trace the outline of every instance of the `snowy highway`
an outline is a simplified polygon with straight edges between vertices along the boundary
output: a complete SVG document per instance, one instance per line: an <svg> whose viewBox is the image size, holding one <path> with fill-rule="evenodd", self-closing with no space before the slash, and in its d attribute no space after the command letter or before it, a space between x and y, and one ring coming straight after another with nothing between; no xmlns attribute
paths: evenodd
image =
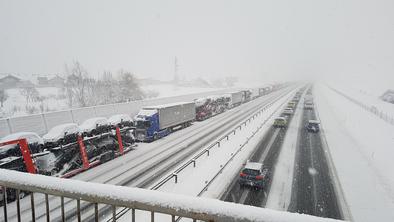
<svg viewBox="0 0 394 222"><path fill-rule="evenodd" d="M356 211L350 212L352 205L348 205L349 184L343 184L343 175L338 174L330 145L332 138L326 139L326 128L322 127L319 133L307 131L305 127L311 119L321 121L318 111L322 111L326 119L327 113L318 107L310 109L305 107L306 97L316 98L320 104L321 90L326 89L320 85L304 87L292 85L241 105L204 121L194 123L190 126L174 132L166 137L150 143L140 143L131 151L125 155L76 175L72 179L123 186L157 190L161 192L213 198L240 204L336 219L351 219ZM79 201L40 194L34 194L35 207L34 216L37 221L47 221L49 212L50 221L78 221L78 216L84 221L95 221L96 211L100 219L107 222L115 215L121 221L130 221L131 217L130 209L120 207L114 208L109 205L96 204L89 202ZM247 161L263 163L270 170L269 179L262 190L239 185L240 171ZM297 91L302 92L293 114L289 116L287 127L279 128L273 126L273 119L283 114L283 110L294 100ZM32 217L31 200L29 196L20 200L22 222ZM17 203L9 203L8 221L17 221L17 208L13 206ZM134 217L141 221L148 220L152 215L142 212L135 212ZM198 154L200 159L194 159L194 165L182 167ZM162 215L158 214L154 217L161 222ZM218 139L226 138L226 134L230 136L218 144ZM214 147L207 154L206 147ZM47 212L46 197L50 206ZM63 206L65 218L61 218ZM177 174L167 181L166 177ZM179 217L177 221L188 221ZM261 111L264 115L255 115Z"/></svg>
<svg viewBox="0 0 394 222"><path fill-rule="evenodd" d="M160 176L172 169L184 159L199 151L203 147L222 135L229 129L237 124L258 110L272 102L276 101L281 97L287 95L295 88L291 88L272 93L268 95L250 102L227 112L205 121L196 123L192 126L177 132L161 140L147 144L140 144L136 150L131 152L126 155L92 169L74 177L73 179L102 183L106 183L127 186L147 187ZM40 195L36 195L35 200L37 205L35 209L35 215L37 220L46 220L45 197ZM61 203L59 198L50 197L49 202L51 207L50 212L52 220L61 219ZM75 216L75 209L76 205L75 201L69 201L65 198L64 203L66 211L66 219L73 219ZM31 215L31 211L28 202L28 197L21 201L21 208L22 218L28 219ZM81 202L81 206L83 218L88 217L83 214L92 215L93 205ZM10 220L16 220L16 212L10 209Z"/></svg>
<svg viewBox="0 0 394 222"><path fill-rule="evenodd" d="M305 127L309 120L316 120L315 110L303 110L302 119L299 129L294 170L293 186L290 206L288 210L294 212L338 219L343 219L341 213L341 209L339 208L335 190L334 191L333 179L331 176L323 146L321 136L325 136L321 133L311 133L306 130Z"/></svg>

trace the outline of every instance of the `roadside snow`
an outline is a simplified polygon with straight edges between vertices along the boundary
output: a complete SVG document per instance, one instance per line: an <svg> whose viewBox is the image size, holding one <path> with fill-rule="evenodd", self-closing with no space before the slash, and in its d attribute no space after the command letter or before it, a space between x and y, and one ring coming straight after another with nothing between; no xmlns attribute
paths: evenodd
<svg viewBox="0 0 394 222"><path fill-rule="evenodd" d="M337 171L344 194L352 215L355 221L394 221L394 175L392 171L394 167L394 163L391 158L394 156L394 126L388 124L373 114L367 111L331 90L326 85L316 85L315 93L316 103L331 155Z"/></svg>

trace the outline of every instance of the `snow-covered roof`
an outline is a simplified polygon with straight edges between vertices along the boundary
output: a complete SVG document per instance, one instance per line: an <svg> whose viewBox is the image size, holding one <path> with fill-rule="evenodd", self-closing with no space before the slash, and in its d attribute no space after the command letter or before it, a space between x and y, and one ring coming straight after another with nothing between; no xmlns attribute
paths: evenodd
<svg viewBox="0 0 394 222"><path fill-rule="evenodd" d="M275 120L286 120L286 118L284 117L279 117L275 118Z"/></svg>
<svg viewBox="0 0 394 222"><path fill-rule="evenodd" d="M26 138L28 143L37 142L41 142L42 144L42 138L37 134L33 132L20 132L12 134L6 136L1 139L0 138L0 142L4 142L13 140L25 138L25 140Z"/></svg>
<svg viewBox="0 0 394 222"><path fill-rule="evenodd" d="M83 122L80 126L80 129L84 131L86 130L90 130L96 128L96 124L103 125L107 124L108 122L106 118L104 117L96 117L94 118L88 119Z"/></svg>
<svg viewBox="0 0 394 222"><path fill-rule="evenodd" d="M157 109L142 109L142 111L141 109L137 115L137 117L140 116L151 116L157 113Z"/></svg>
<svg viewBox="0 0 394 222"><path fill-rule="evenodd" d="M129 116L131 115L125 114L117 114L112 116L108 119L108 123L112 125L115 125L123 121L130 121L133 119Z"/></svg>
<svg viewBox="0 0 394 222"><path fill-rule="evenodd" d="M193 102L178 102L176 103L172 103L164 104L160 105L152 106L143 107L143 109L159 109L163 108L176 106L183 105L193 104Z"/></svg>
<svg viewBox="0 0 394 222"><path fill-rule="evenodd" d="M247 162L245 166L245 168L255 170L261 170L263 165L262 163L256 162Z"/></svg>
<svg viewBox="0 0 394 222"><path fill-rule="evenodd" d="M67 133L75 133L79 131L79 128L77 124L73 123L67 123L65 124L61 124L54 127L46 134L43 137L44 140L53 139L58 139L62 137L67 130Z"/></svg>
<svg viewBox="0 0 394 222"><path fill-rule="evenodd" d="M320 124L320 121L316 120L310 120L308 121L309 123Z"/></svg>

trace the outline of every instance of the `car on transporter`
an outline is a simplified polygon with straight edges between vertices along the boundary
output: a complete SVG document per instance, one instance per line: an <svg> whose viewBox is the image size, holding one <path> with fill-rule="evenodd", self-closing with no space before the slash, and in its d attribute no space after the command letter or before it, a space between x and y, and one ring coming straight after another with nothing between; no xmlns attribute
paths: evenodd
<svg viewBox="0 0 394 222"><path fill-rule="evenodd" d="M27 142L29 147L30 151L32 154L42 152L44 149L44 142L42 138L37 134L33 132L21 132L17 133L11 134L0 139L0 142L6 142L19 139L26 139ZM0 146L0 159L13 156L22 156L19 145L17 144L8 144L10 145Z"/></svg>
<svg viewBox="0 0 394 222"><path fill-rule="evenodd" d="M62 145L68 144L77 141L78 134L80 130L80 129L77 124L73 123L68 123L64 124L61 124L54 127L46 134L43 137L44 142L46 148L51 148Z"/></svg>
<svg viewBox="0 0 394 222"><path fill-rule="evenodd" d="M248 161L245 165L240 174L238 182L239 182L241 188L248 186L257 189L261 189L261 190L265 188L267 183L268 182L270 177L269 174L270 174L269 169L265 167L262 163L256 162L250 162Z"/></svg>
<svg viewBox="0 0 394 222"><path fill-rule="evenodd" d="M90 137L104 133L108 132L110 129L111 128L108 122L107 118L103 117L95 117L86 120L79 126L80 130L80 133L84 136Z"/></svg>

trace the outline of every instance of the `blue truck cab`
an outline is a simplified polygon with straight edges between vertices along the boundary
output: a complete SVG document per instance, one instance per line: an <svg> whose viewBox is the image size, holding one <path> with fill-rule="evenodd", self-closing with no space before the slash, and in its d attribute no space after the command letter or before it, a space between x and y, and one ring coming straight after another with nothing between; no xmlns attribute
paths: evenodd
<svg viewBox="0 0 394 222"><path fill-rule="evenodd" d="M159 114L157 110L153 109L144 109L139 112L135 118L136 124L136 140L139 141L146 141L150 142L162 137L166 136L168 134L168 130L166 129L160 129L160 123Z"/></svg>

